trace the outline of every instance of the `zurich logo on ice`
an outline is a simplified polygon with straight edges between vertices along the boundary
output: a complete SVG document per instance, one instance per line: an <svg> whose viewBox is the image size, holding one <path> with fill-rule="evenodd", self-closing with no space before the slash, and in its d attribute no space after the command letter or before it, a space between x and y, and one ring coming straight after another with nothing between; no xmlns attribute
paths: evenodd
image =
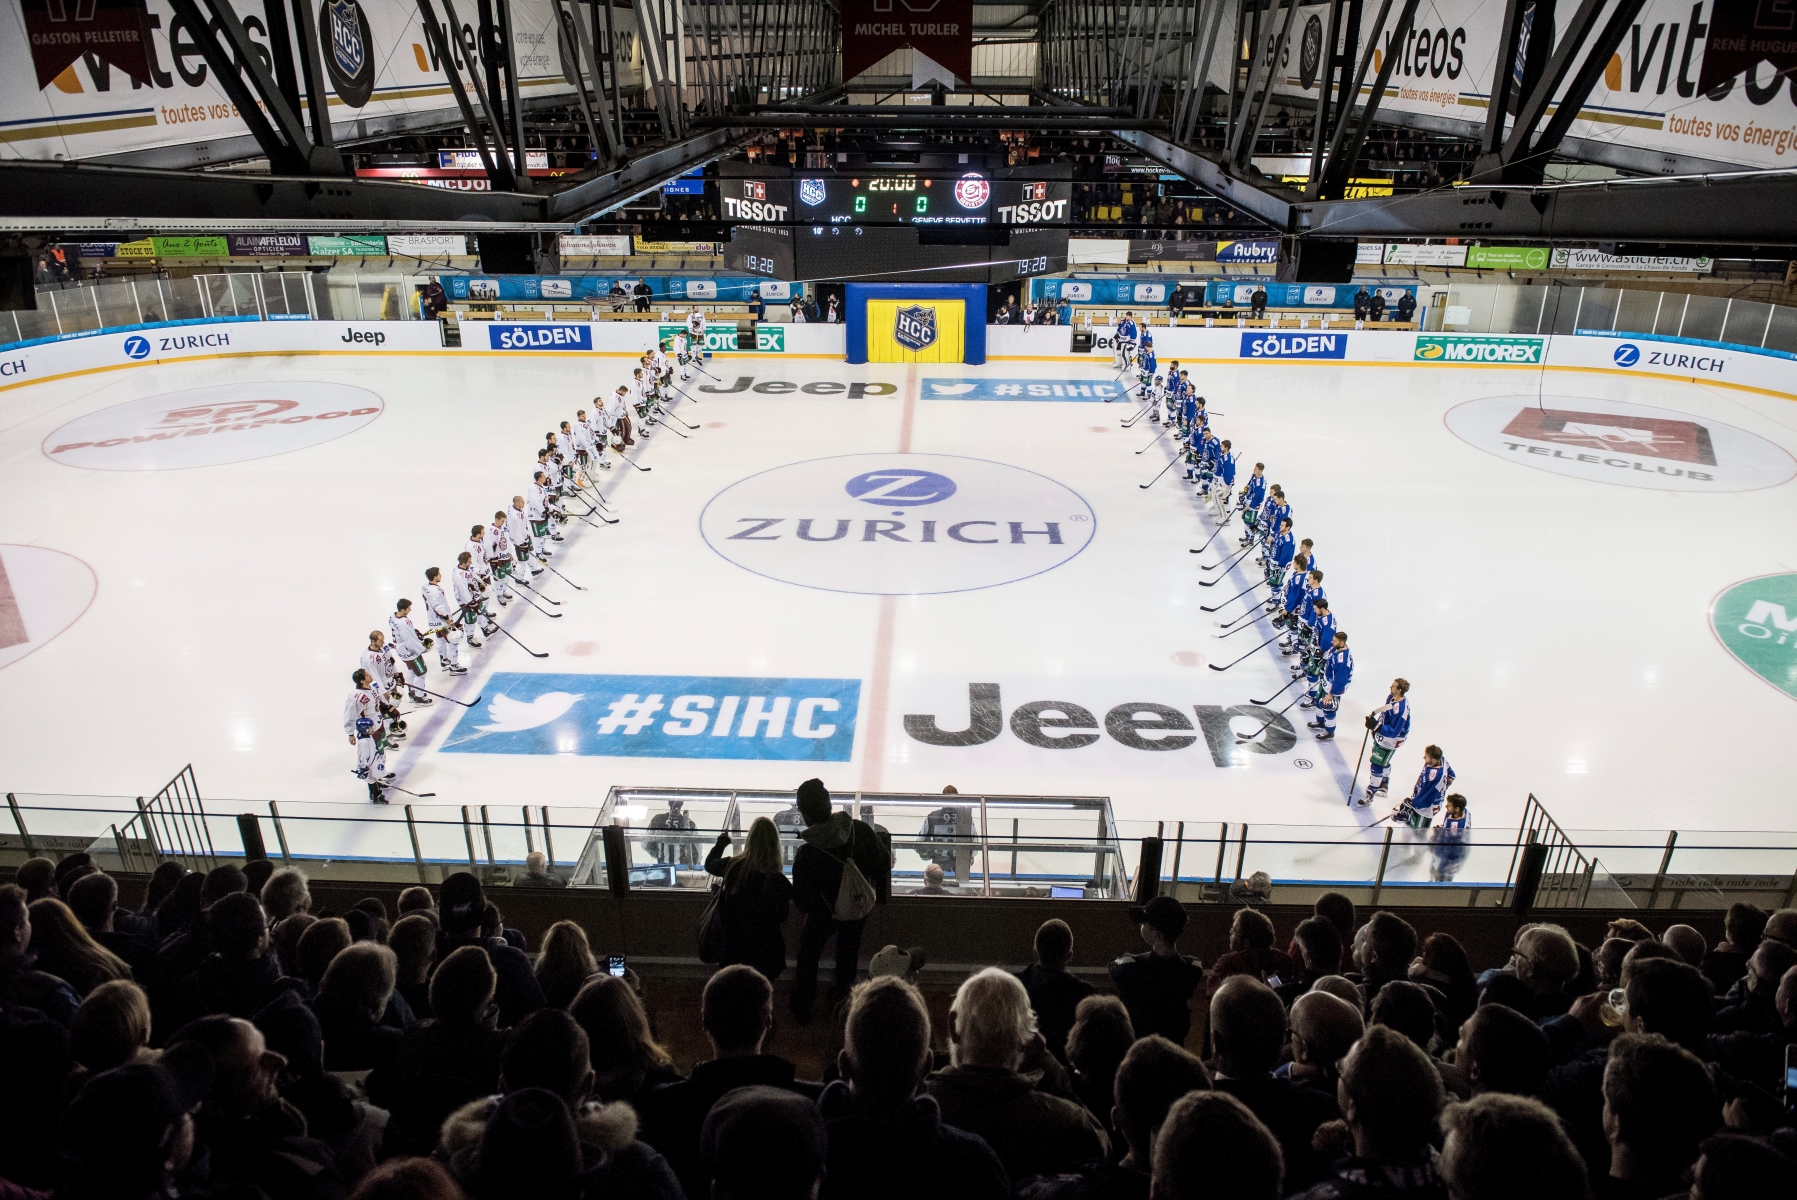
<svg viewBox="0 0 1797 1200"><path fill-rule="evenodd" d="M892 469L867 472L850 479L844 487L848 494L869 503L885 507L908 507L938 503L954 495L957 489L955 482L944 475L915 469Z"/></svg>
<svg viewBox="0 0 1797 1200"><path fill-rule="evenodd" d="M138 360L146 358L151 353L151 346L148 339L139 335L134 335L127 338L122 345L123 352L129 359Z"/></svg>
<svg viewBox="0 0 1797 1200"><path fill-rule="evenodd" d="M1624 343L1615 349L1613 356L1614 361L1620 366L1629 367L1637 364L1640 358L1640 349L1633 343Z"/></svg>

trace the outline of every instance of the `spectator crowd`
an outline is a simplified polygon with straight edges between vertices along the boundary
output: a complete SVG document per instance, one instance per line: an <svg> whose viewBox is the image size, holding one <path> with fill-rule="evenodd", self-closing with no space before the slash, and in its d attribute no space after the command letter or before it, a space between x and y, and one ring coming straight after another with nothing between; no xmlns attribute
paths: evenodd
<svg viewBox="0 0 1797 1200"><path fill-rule="evenodd" d="M960 979L942 1022L918 987L922 950L876 949L866 979L855 979L867 913L890 895L885 832L838 811L814 780L797 796L805 824L788 881L773 824L751 830L738 856L710 855L720 894L700 1015L711 1056L681 1074L662 1043L635 973L602 970L577 922L551 925L533 955L472 873L333 913L319 909L303 872L258 861L197 874L165 862L135 911L87 854L26 861L0 895L0 1199L489 1200L794 1200L925 1195L973 1200L1350 1200L1776 1200L1797 1195L1797 1132L1786 1109L1785 1060L1797 1035L1797 911L1734 906L1715 946L1693 927L1618 920L1589 948L1556 924L1521 925L1508 961L1479 970L1456 939L1330 893L1283 936L1258 908L1237 909L1226 949L1207 965L1182 950L1188 912L1164 895L1129 911L1145 947L1098 970L1078 971L1072 929L1046 921L1022 970L991 966ZM820 957L836 943L829 1058L814 1081L769 1049L787 950L776 934L790 904L803 916L791 1017L812 1021Z"/></svg>

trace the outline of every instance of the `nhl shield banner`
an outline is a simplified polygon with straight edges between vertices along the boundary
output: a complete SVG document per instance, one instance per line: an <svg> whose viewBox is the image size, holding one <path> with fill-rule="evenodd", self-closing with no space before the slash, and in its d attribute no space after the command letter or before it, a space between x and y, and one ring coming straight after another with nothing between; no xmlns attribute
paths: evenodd
<svg viewBox="0 0 1797 1200"><path fill-rule="evenodd" d="M842 0L842 38L843 78L847 80L864 72L895 51L909 47L962 80L971 80L973 0Z"/></svg>

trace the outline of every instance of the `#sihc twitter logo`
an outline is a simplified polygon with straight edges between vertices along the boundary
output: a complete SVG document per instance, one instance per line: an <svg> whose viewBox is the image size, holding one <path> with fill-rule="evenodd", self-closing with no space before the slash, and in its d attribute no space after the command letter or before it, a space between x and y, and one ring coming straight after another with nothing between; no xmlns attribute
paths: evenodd
<svg viewBox="0 0 1797 1200"><path fill-rule="evenodd" d="M560 718L577 702L582 699L583 695L557 691L544 693L529 701L521 701L503 693L497 695L488 703L486 715L489 723L475 727L478 733L517 732L538 728Z"/></svg>

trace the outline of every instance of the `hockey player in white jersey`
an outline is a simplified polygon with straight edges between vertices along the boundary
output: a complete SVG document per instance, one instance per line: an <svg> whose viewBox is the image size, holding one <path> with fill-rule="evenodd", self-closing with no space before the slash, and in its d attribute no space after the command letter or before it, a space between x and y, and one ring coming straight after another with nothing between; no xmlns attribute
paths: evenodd
<svg viewBox="0 0 1797 1200"><path fill-rule="evenodd" d="M425 655L431 640L420 635L410 616L412 601L402 597L397 603L395 612L387 619L395 656L404 667L402 675L409 698L414 705L424 706L432 703L431 696L419 690L419 684L427 674Z"/></svg>
<svg viewBox="0 0 1797 1200"><path fill-rule="evenodd" d="M691 357L689 348L691 343L686 333L682 331L676 333L673 339L674 358L678 365L682 383L691 379Z"/></svg>
<svg viewBox="0 0 1797 1200"><path fill-rule="evenodd" d="M346 699L343 711L343 728L356 754L353 774L368 784L370 800L375 803L386 803L382 784L394 778L395 773L387 769L384 756L387 744L376 686L367 670L359 668L352 673L352 691Z"/></svg>
<svg viewBox="0 0 1797 1200"><path fill-rule="evenodd" d="M501 606L509 605L513 597L510 583L516 560L512 545L503 528L506 518L503 510L495 513L491 527L487 529L481 540L481 553L488 565L492 576L492 588Z"/></svg>
<svg viewBox="0 0 1797 1200"><path fill-rule="evenodd" d="M577 475L576 486L584 486L584 474L591 469L595 459L595 448L593 432L587 421L587 409L580 409L571 427L571 443L574 453L574 459Z"/></svg>
<svg viewBox="0 0 1797 1200"><path fill-rule="evenodd" d="M458 557L458 564L451 577L452 592L469 647L479 647L483 645L478 634L490 636L498 628L485 608L485 590L475 569L478 557L465 549Z"/></svg>
<svg viewBox="0 0 1797 1200"><path fill-rule="evenodd" d="M397 666L387 642L387 636L378 630L369 633L369 644L362 653L360 660L361 667L368 672L371 681L382 699L396 699L398 694Z"/></svg>
<svg viewBox="0 0 1797 1200"><path fill-rule="evenodd" d="M689 314L686 324L686 330L692 354L702 357L706 344L706 318L704 312L695 307Z"/></svg>
<svg viewBox="0 0 1797 1200"><path fill-rule="evenodd" d="M451 675L466 674L466 668L460 665L456 634L461 624L460 610L452 602L442 585L440 568L433 567L426 570L421 596L426 617L428 635L434 639L438 653L440 669Z"/></svg>
<svg viewBox="0 0 1797 1200"><path fill-rule="evenodd" d="M553 548L549 545L550 535L550 502L553 495L548 473L538 470L527 490L527 497L523 501L523 512L518 515L528 522L533 542L535 555L539 562L546 563L553 554Z"/></svg>

